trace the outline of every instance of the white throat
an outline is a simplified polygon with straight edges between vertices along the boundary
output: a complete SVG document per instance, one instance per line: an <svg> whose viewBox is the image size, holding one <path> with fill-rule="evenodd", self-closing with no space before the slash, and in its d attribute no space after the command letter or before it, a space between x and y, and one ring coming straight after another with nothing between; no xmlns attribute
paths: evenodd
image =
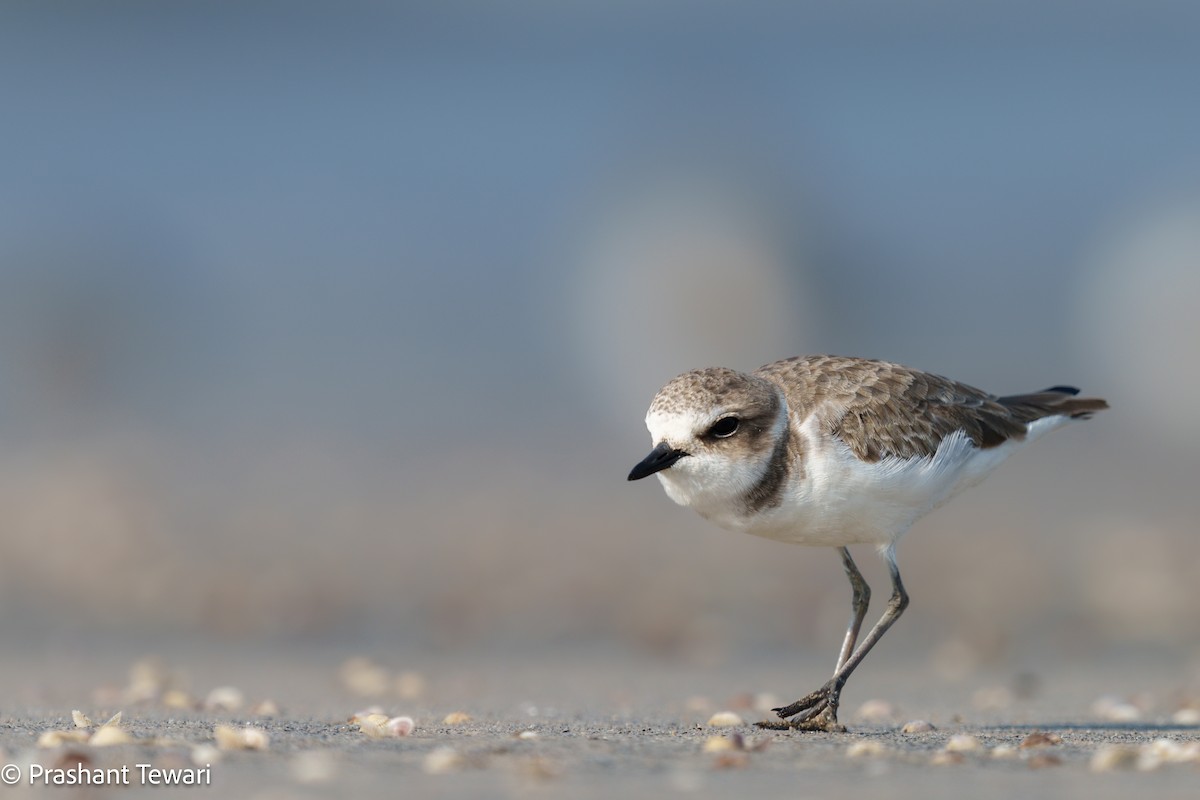
<svg viewBox="0 0 1200 800"><path fill-rule="evenodd" d="M717 524L730 529L743 530L752 526L753 521L744 511L746 495L764 478L777 444L786 433L789 412L781 397L780 407L768 435L761 439L756 448L739 447L733 441L724 447L701 441L697 433L705 430L725 413L719 409L712 413L699 414L691 410L670 414L652 414L647 417L647 425L655 444L663 441L689 454L669 468L656 474L666 494L677 504L688 507Z"/></svg>

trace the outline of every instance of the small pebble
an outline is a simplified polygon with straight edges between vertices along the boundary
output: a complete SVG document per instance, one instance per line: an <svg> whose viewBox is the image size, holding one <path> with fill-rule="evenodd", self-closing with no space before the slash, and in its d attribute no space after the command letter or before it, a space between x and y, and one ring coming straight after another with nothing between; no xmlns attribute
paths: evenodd
<svg viewBox="0 0 1200 800"><path fill-rule="evenodd" d="M197 702L185 691L178 689L169 689L162 694L160 701L163 706L170 709L191 710L197 708Z"/></svg>
<svg viewBox="0 0 1200 800"><path fill-rule="evenodd" d="M1139 753L1137 749L1121 745L1106 744L1098 748L1091 758L1089 764L1090 769L1098 772L1133 769L1138 765Z"/></svg>
<svg viewBox="0 0 1200 800"><path fill-rule="evenodd" d="M1185 757L1182 759L1192 763L1200 764L1200 741L1194 740L1182 745L1183 750L1182 755Z"/></svg>
<svg viewBox="0 0 1200 800"><path fill-rule="evenodd" d="M1122 698L1110 695L1099 697L1092 705L1091 711L1105 721L1122 722L1130 722L1139 720L1142 715L1141 710L1134 704Z"/></svg>
<svg viewBox="0 0 1200 800"><path fill-rule="evenodd" d="M1134 766L1139 771L1147 772L1156 770L1162 766L1165 762L1161 754L1148 746L1143 746L1138 749L1136 761Z"/></svg>
<svg viewBox="0 0 1200 800"><path fill-rule="evenodd" d="M1060 744L1062 740L1057 734L1040 732L1035 731L1027 736L1018 746L1022 749L1036 748Z"/></svg>
<svg viewBox="0 0 1200 800"><path fill-rule="evenodd" d="M1172 722L1179 725L1200 725L1200 709L1194 708L1184 708L1176 711L1172 716Z"/></svg>
<svg viewBox="0 0 1200 800"><path fill-rule="evenodd" d="M90 736L88 732L83 730L62 731L54 730L43 731L35 743L38 748L48 749L55 748L65 744L86 742Z"/></svg>
<svg viewBox="0 0 1200 800"><path fill-rule="evenodd" d="M391 737L393 735L387 727L388 718L385 714L377 713L373 713L362 717L356 716L352 721L357 724L361 732L366 736L374 739Z"/></svg>
<svg viewBox="0 0 1200 800"><path fill-rule="evenodd" d="M561 771L558 766L545 757L535 756L522 761L519 765L520 773L528 778L541 781L554 779L560 777Z"/></svg>
<svg viewBox="0 0 1200 800"><path fill-rule="evenodd" d="M88 744L92 746L98 747L127 744L131 743L135 740L122 729L114 725L106 725L99 728L88 740Z"/></svg>
<svg viewBox="0 0 1200 800"><path fill-rule="evenodd" d="M240 730L232 726L220 724L214 727L213 736L217 747L221 750L232 750L243 749L243 741Z"/></svg>
<svg viewBox="0 0 1200 800"><path fill-rule="evenodd" d="M966 734L956 734L948 739L944 747L945 752L957 753L976 752L984 749L979 739L974 736Z"/></svg>
<svg viewBox="0 0 1200 800"><path fill-rule="evenodd" d="M729 711L722 711L714 714L710 717L707 723L708 727L730 727L739 726L744 724L742 718L736 713Z"/></svg>
<svg viewBox="0 0 1200 800"><path fill-rule="evenodd" d="M281 711L278 705L272 700L266 699L257 703L249 709L249 713L253 716L264 717L277 717L281 715Z"/></svg>
<svg viewBox="0 0 1200 800"><path fill-rule="evenodd" d="M1159 738L1143 746L1143 750L1152 752L1165 763L1183 763L1200 761L1200 741L1180 742L1176 740L1165 738Z"/></svg>
<svg viewBox="0 0 1200 800"><path fill-rule="evenodd" d="M901 732L907 734L929 733L936 730L935 726L930 722L925 720L914 720L907 723L902 727Z"/></svg>
<svg viewBox="0 0 1200 800"><path fill-rule="evenodd" d="M213 734L217 747L222 750L265 750L269 743L269 736L264 730L250 726L239 728L227 725L219 724L214 727Z"/></svg>
<svg viewBox="0 0 1200 800"><path fill-rule="evenodd" d="M463 757L453 748L446 746L441 746L429 752L425 757L422 763L422 769L428 774L443 774L453 771L462 767L464 763Z"/></svg>
<svg viewBox="0 0 1200 800"><path fill-rule="evenodd" d="M867 739L854 742L846 749L846 756L849 758L873 758L883 756L889 752L889 748L881 742L871 739Z"/></svg>
<svg viewBox="0 0 1200 800"><path fill-rule="evenodd" d="M229 686L223 686L212 689L204 701L204 708L208 711L222 711L231 712L240 710L245 702L243 693L239 689Z"/></svg>
<svg viewBox="0 0 1200 800"><path fill-rule="evenodd" d="M1032 769L1038 769L1062 765L1062 759L1056 754L1044 752L1036 752L1027 761L1028 766Z"/></svg>
<svg viewBox="0 0 1200 800"><path fill-rule="evenodd" d="M945 766L962 764L966 760L964 755L960 752L943 750L934 753L930 760L931 764L937 766Z"/></svg>
<svg viewBox="0 0 1200 800"><path fill-rule="evenodd" d="M983 749L983 743L970 734L966 733L957 733L946 740L946 751L950 753L976 753Z"/></svg>
<svg viewBox="0 0 1200 800"><path fill-rule="evenodd" d="M1010 744L1001 744L993 748L990 752L991 758L1000 759L1016 758L1019 754L1018 748Z"/></svg>
<svg viewBox="0 0 1200 800"><path fill-rule="evenodd" d="M75 728L86 729L97 725L88 717L78 710L72 710L72 718ZM116 729L120 725L123 713L119 711L98 727L102 729L109 727Z"/></svg>
<svg viewBox="0 0 1200 800"><path fill-rule="evenodd" d="M523 740L535 740L539 738L538 732L534 730L523 730L518 734L517 738Z"/></svg>
<svg viewBox="0 0 1200 800"><path fill-rule="evenodd" d="M703 747L703 752L710 753L724 752L737 749L735 743L729 738L722 736L710 736L705 741Z"/></svg>
<svg viewBox="0 0 1200 800"><path fill-rule="evenodd" d="M215 745L204 743L195 746L191 748L189 756L192 764L198 766L203 766L218 763L222 757L221 752Z"/></svg>
<svg viewBox="0 0 1200 800"><path fill-rule="evenodd" d="M265 730L247 725L242 732L242 738L245 749L254 750L265 750L269 744L269 736Z"/></svg>
<svg viewBox="0 0 1200 800"><path fill-rule="evenodd" d="M411 717L405 716L397 716L386 721L385 726L392 736L403 737L410 735L413 731L415 727L415 722Z"/></svg>
<svg viewBox="0 0 1200 800"><path fill-rule="evenodd" d="M442 721L444 725L459 725L467 723L471 721L471 716L464 712L451 712L444 717Z"/></svg>
<svg viewBox="0 0 1200 800"><path fill-rule="evenodd" d="M351 723L357 724L361 720L366 719L372 716L386 716L382 707L377 705L373 705L353 713L348 720Z"/></svg>
<svg viewBox="0 0 1200 800"><path fill-rule="evenodd" d="M734 744L740 749L752 752L761 752L769 747L774 738L770 736L761 737L757 740L750 737L744 737L739 733L734 733L731 738L734 740Z"/></svg>

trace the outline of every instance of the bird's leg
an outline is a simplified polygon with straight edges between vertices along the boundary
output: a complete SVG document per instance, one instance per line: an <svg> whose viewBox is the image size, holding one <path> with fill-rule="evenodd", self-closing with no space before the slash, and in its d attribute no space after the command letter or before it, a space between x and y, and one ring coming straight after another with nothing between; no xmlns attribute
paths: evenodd
<svg viewBox="0 0 1200 800"><path fill-rule="evenodd" d="M903 586L895 559L894 549L889 548L886 553L893 589L887 608L865 639L839 667L830 681L816 691L787 706L772 710L786 723L765 723L762 727L786 727L807 730L840 731L845 729L837 722L837 712L840 700L840 693L846 681L872 648L908 606L909 598Z"/></svg>
<svg viewBox="0 0 1200 800"><path fill-rule="evenodd" d="M852 601L852 613L835 669L835 673L842 668L854 650L862 623L869 606L871 591L852 558L848 548L842 546L839 550L841 555L845 571L853 590Z"/></svg>

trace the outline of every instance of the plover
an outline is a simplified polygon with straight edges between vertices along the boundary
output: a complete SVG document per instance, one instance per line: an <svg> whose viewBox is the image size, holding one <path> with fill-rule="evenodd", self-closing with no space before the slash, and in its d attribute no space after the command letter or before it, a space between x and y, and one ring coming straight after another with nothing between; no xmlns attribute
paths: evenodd
<svg viewBox="0 0 1200 800"><path fill-rule="evenodd" d="M628 475L630 482L656 473L669 498L723 527L781 541L838 548L852 591L852 613L831 680L792 704L774 709L781 721L758 723L763 727L834 731L843 729L836 719L842 688L853 671L909 604L894 555L897 542L916 520L980 480L1019 447L1072 420L1084 419L1109 406L1103 399L1077 397L1078 389L1062 385L1027 394L996 396L942 377L884 361L832 356L805 356L774 362L748 374L725 368L697 369L675 377L657 393L645 418L654 448ZM859 644L859 635L871 594L847 546L873 544L887 562L893 590L885 612Z"/></svg>

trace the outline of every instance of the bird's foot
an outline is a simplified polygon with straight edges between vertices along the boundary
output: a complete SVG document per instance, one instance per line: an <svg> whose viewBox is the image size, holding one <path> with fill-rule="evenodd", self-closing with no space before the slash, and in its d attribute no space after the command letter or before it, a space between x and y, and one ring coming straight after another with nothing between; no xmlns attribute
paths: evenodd
<svg viewBox="0 0 1200 800"><path fill-rule="evenodd" d="M843 732L847 729L837 721L837 714L840 698L840 688L832 680L825 686L787 706L772 709L779 717L780 721L766 721L757 723L758 727L767 729L780 730L792 729L810 731Z"/></svg>
<svg viewBox="0 0 1200 800"><path fill-rule="evenodd" d="M819 704L808 712L793 719L786 721L786 726L791 729L807 731L819 731L831 733L846 733L846 727L837 721L837 708L836 701L826 701Z"/></svg>

